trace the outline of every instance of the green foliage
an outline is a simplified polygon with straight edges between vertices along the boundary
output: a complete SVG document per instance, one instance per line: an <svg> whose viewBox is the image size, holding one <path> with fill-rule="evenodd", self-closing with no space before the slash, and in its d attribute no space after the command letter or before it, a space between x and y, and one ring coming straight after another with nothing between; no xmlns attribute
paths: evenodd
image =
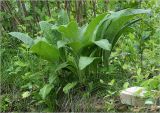
<svg viewBox="0 0 160 113"><path fill-rule="evenodd" d="M148 10L137 9L137 10L127 9L120 11L109 14L104 13L104 14L98 16L94 19L87 25L84 27L78 27L78 24L74 21L72 21L66 25L53 25L47 22L43 21L39 23L42 32L45 38L39 38L35 39L30 49L31 52L36 54L42 58L51 62L55 70L53 75L50 75L49 79L49 83L53 83L51 84L45 83L41 89L40 89L39 93L44 101L50 109L54 109L56 99L58 99L58 94L61 93L61 89L62 87L65 94L70 94L70 90L75 88L75 86L80 87L81 85L88 86L90 93L94 88L89 81L93 81L94 79L88 80L87 78L92 76L96 76L97 70L94 65L94 60L97 66L103 67L103 64L98 63L101 61L109 61L110 54L114 46L117 42L125 28L136 22L130 22L135 16L139 14L148 13ZM68 69L66 73L64 70L64 74L70 73L68 78L65 74L64 80L58 77L64 69ZM54 97L55 101L51 103L47 100ZM22 36L20 38L14 35L16 37L26 43L26 42ZM51 90L54 89L52 93L56 96L51 96ZM103 58L103 52L108 52ZM22 97L24 98L27 96L25 95ZM91 70L93 75L90 74ZM89 69L88 72L85 70ZM110 83L110 85L112 84L114 83ZM14 33L9 33L12 34ZM85 56L84 54L85 51Z"/></svg>
<svg viewBox="0 0 160 113"><path fill-rule="evenodd" d="M30 96L30 93L31 92L27 91L22 94L22 98L26 98Z"/></svg>
<svg viewBox="0 0 160 113"><path fill-rule="evenodd" d="M54 34L51 28L52 26L53 25L45 21L41 21L40 23L39 21L39 24L44 36L49 43L54 44L55 41L53 41L57 38L56 37L52 37L55 35Z"/></svg>
<svg viewBox="0 0 160 113"><path fill-rule="evenodd" d="M58 25L64 25L68 23L69 22L69 18L67 12L66 11L62 9L63 10L60 10L58 17Z"/></svg>
<svg viewBox="0 0 160 113"><path fill-rule="evenodd" d="M160 75L156 76L153 77L153 78L146 80L141 83L141 86L145 87L150 90L159 90L160 88Z"/></svg>
<svg viewBox="0 0 160 113"><path fill-rule="evenodd" d="M53 85L49 84L45 84L45 86L41 89L40 90L39 94L41 95L42 99L45 99L46 97L51 91L54 87Z"/></svg>
<svg viewBox="0 0 160 113"><path fill-rule="evenodd" d="M126 9L124 10L112 13L110 16L105 17L104 22L103 20L101 24L102 27L101 28L100 26L98 31L101 32L96 34L100 34L97 37L97 38L101 37L101 38L105 37L112 45L112 49L118 40L120 36L123 32L123 30L127 27L131 25L126 23L130 22L128 21L131 20L136 16L139 14L142 14L149 13L149 10L135 9ZM105 21L106 19L109 21ZM125 26L126 25L128 26Z"/></svg>
<svg viewBox="0 0 160 113"><path fill-rule="evenodd" d="M110 51L111 49L111 45L108 41L107 39L102 39L98 41L93 42L96 44L96 45L105 50L106 50Z"/></svg>
<svg viewBox="0 0 160 113"><path fill-rule="evenodd" d="M84 69L93 62L96 58L88 57L80 57L79 62L79 66L80 70L83 70Z"/></svg>
<svg viewBox="0 0 160 113"><path fill-rule="evenodd" d="M105 13L103 14L102 14L93 19L89 24L86 29L83 36L83 40L84 46L86 43L86 45L92 41L94 40L94 38L95 34L96 36L95 31L97 28L97 27L101 20L105 17L106 13Z"/></svg>
<svg viewBox="0 0 160 113"><path fill-rule="evenodd" d="M75 41L80 38L78 37L80 36L79 33L78 25L76 21L72 21L74 22L70 22L66 27L66 25L60 26L58 30L61 32L65 39L66 38L70 40L68 41L72 41L70 42Z"/></svg>
<svg viewBox="0 0 160 113"><path fill-rule="evenodd" d="M59 52L57 48L53 45L51 45L48 43L44 41L39 41L33 45L30 50L34 53L38 54L40 56L45 59L50 61L54 61L58 59L59 57Z"/></svg>
<svg viewBox="0 0 160 113"><path fill-rule="evenodd" d="M63 92L66 94L68 94L70 90L76 86L77 82L72 82L74 83L69 83L63 88Z"/></svg>
<svg viewBox="0 0 160 113"><path fill-rule="evenodd" d="M17 38L26 44L30 46L32 46L34 43L33 39L26 34L18 32L11 32L8 34L12 35L12 36Z"/></svg>
<svg viewBox="0 0 160 113"><path fill-rule="evenodd" d="M159 92L152 92L152 90L159 90L159 73L160 55L159 51L160 47L159 32L159 14L160 9L158 4L158 0L148 1L127 0L121 1L122 0L110 1L106 0L78 1L22 1L16 0L18 1L2 1L2 9L0 13L2 17L2 47L0 50L0 54L2 58L2 72L1 77L2 91L2 95L10 94L11 95L2 99L2 105L0 105L2 112L21 111L43 111L47 112L60 111L79 111L84 112L89 111L93 112L93 108L99 111L103 111L99 103L99 99L95 100L98 104L98 108L95 102L91 102L97 93L105 102L105 107L107 111L117 111L115 107L117 102L113 99L117 97L119 90L131 86L140 85L144 87L149 91L146 94L147 99L146 104L154 104L153 98L159 98ZM84 104L85 101L94 105L91 110L86 103ZM24 45L14 39L16 38L24 43ZM148 14L146 19L143 14ZM152 13L148 10L143 9L151 9ZM75 106L80 106L80 108L76 108ZM15 38L7 38L11 36ZM82 96L84 100L81 100Z"/></svg>

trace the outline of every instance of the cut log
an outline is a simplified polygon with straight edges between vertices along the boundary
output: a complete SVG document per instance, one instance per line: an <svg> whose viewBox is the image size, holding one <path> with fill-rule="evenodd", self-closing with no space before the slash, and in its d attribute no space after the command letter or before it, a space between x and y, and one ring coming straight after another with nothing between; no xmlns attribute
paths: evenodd
<svg viewBox="0 0 160 113"><path fill-rule="evenodd" d="M144 93L147 91L142 87L130 87L132 88L128 88L124 90L120 93L120 97L122 104L125 104L133 106L144 106L145 104Z"/></svg>
<svg viewBox="0 0 160 113"><path fill-rule="evenodd" d="M149 104L145 105L145 103L146 99L144 94L148 91L144 90L146 89L142 87L131 87L126 89L122 91L121 91L120 95L120 99L122 104L130 105L132 106L143 107L148 105L150 106L153 104ZM159 106L160 104L160 98L159 98L155 100L154 100L157 106ZM151 90L154 92L157 90Z"/></svg>

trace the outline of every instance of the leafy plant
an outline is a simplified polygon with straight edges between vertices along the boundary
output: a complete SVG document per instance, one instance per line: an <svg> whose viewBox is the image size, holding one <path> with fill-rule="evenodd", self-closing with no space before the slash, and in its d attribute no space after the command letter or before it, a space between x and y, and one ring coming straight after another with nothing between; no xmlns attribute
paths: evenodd
<svg viewBox="0 0 160 113"><path fill-rule="evenodd" d="M147 104L148 106L148 104L152 105L155 104L155 106L158 102L160 97L160 75L156 76L150 79L146 80L141 83L141 86L145 87L147 91L146 92L144 95L145 95L145 98L147 98L145 102L145 104Z"/></svg>
<svg viewBox="0 0 160 113"><path fill-rule="evenodd" d="M53 91L57 91L54 94L58 95L63 87L64 93L69 93L69 91L75 87L79 87L82 86L87 87L92 80L86 79L91 76L95 76L98 70L98 66L103 67L108 66L109 60L110 55L113 49L116 44L122 33L124 33L127 28L141 19L134 19L137 15L149 13L149 10L137 9L126 9L117 12L107 13L102 14L93 19L89 24L78 28L78 22L72 21L66 25L60 25L56 24L54 25L43 21L39 23L42 33L43 31L43 36L39 37L34 40L27 35L22 33L14 32L8 33L22 41L26 44L30 46L30 52L34 53L44 59L49 61L55 69L55 74L50 78L53 82L46 83L42 89L40 89L40 95L44 98ZM58 78L60 81L54 83L54 78ZM89 69L88 71L85 69Z"/></svg>

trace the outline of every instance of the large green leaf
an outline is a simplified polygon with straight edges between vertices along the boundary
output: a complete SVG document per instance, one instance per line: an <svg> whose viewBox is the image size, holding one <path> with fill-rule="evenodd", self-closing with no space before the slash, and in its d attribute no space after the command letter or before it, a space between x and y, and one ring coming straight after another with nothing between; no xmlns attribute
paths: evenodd
<svg viewBox="0 0 160 113"><path fill-rule="evenodd" d="M104 38L108 39L108 40L112 45L113 46L114 46L120 36L123 32L122 31L122 27L123 29L125 25L131 20L133 20L134 17L140 14L143 14L151 12L149 10L139 9L125 9L117 12L114 12L109 15L106 15L101 22L97 25L98 27L96 31L94 32L96 32L96 36L94 38L99 40L100 39ZM129 25L124 28L126 28L132 24L127 24ZM121 33L119 32L121 29ZM112 44L113 43L115 44Z"/></svg>
<svg viewBox="0 0 160 113"><path fill-rule="evenodd" d="M61 9L58 16L58 25L63 25L68 24L69 20L69 18L67 13L68 12L63 9Z"/></svg>
<svg viewBox="0 0 160 113"><path fill-rule="evenodd" d="M111 45L108 41L107 39L102 39L98 41L94 41L95 44L101 48L109 51L111 49Z"/></svg>
<svg viewBox="0 0 160 113"><path fill-rule="evenodd" d="M81 56L79 60L79 69L82 70L92 63L96 58L94 57L83 57Z"/></svg>
<svg viewBox="0 0 160 113"><path fill-rule="evenodd" d="M109 15L107 15L101 20L97 26L97 28L94 33L96 34L93 38L94 40L107 39L111 45L112 46L111 49L112 51L112 49L118 40L121 35L129 26L138 21L139 21L139 19L135 20L134 19L137 15L149 13L150 11L151 10L135 9L126 9L116 12L114 12ZM108 59L110 55L110 53L106 52L104 59L105 62L108 62Z"/></svg>
<svg viewBox="0 0 160 113"><path fill-rule="evenodd" d="M38 41L37 43L32 46L30 50L35 53L42 57L42 58L50 61L54 61L58 59L59 57L59 52L57 48L50 44L44 41Z"/></svg>
<svg viewBox="0 0 160 113"><path fill-rule="evenodd" d="M133 24L141 20L139 17L138 19L131 21L124 25L117 33L115 37L112 41L112 49L116 43L121 35L123 35L121 34L126 32L125 29L126 31L128 27Z"/></svg>
<svg viewBox="0 0 160 113"><path fill-rule="evenodd" d="M28 45L31 46L34 44L34 40L29 36L26 34L18 32L10 32L9 34L13 36L14 37L15 37L23 42Z"/></svg>
<svg viewBox="0 0 160 113"><path fill-rule="evenodd" d="M101 22L98 26L95 32L96 35L94 36L94 40L99 40L105 38L104 35L109 26L112 22L111 20L107 20L106 18L107 17L108 19L108 14ZM105 21L103 21L104 19ZM106 20L105 20L105 19L106 19Z"/></svg>
<svg viewBox="0 0 160 113"><path fill-rule="evenodd" d="M54 86L50 84L46 84L42 89L41 88L39 94L41 95L42 99L45 99L46 97L54 87Z"/></svg>
<svg viewBox="0 0 160 113"><path fill-rule="evenodd" d="M40 22L39 22L41 30L43 33L43 35L49 43L53 44L57 44L55 43L61 38L61 34L57 31L56 26L51 24L46 21L42 21ZM52 27L55 26L55 28Z"/></svg>
<svg viewBox="0 0 160 113"><path fill-rule="evenodd" d="M84 26L80 28L78 28L78 25L76 21L73 21L71 22L67 25L63 25L58 28L59 32L61 32L63 35L65 37L63 42L65 42L65 46L66 45L70 46L74 51L75 52L79 52L79 51L82 47L84 44L82 44L81 40L84 32L86 28L86 26ZM62 43L61 42L63 41L59 42L57 43L59 47L64 46L64 44Z"/></svg>
<svg viewBox="0 0 160 113"><path fill-rule="evenodd" d="M95 34L95 30L96 30L98 26L97 26L104 17L105 17L106 13L102 14L98 16L91 21L87 27L85 33L84 31L83 39L83 43L84 45L90 43L92 41Z"/></svg>
<svg viewBox="0 0 160 113"><path fill-rule="evenodd" d="M125 9L117 12L115 12L113 13L105 19L102 21L104 21L103 25L105 24L108 26L103 27L105 32L104 35L102 32L101 36L102 34L104 39L105 38L109 40L109 41L112 45L112 46L116 44L112 44L113 42L116 43L115 38L119 38L117 37L116 37L120 30L131 20L136 16L140 14L150 13L149 12L149 10L137 9ZM130 23L129 26L131 25ZM101 28L100 30L102 30ZM106 20L108 21L105 21Z"/></svg>
<svg viewBox="0 0 160 113"><path fill-rule="evenodd" d="M52 24L49 23L45 21L41 21L40 23L39 21L40 27L43 33L45 38L51 43L53 43L53 36L51 26L52 28Z"/></svg>
<svg viewBox="0 0 160 113"><path fill-rule="evenodd" d="M58 30L62 33L64 37L68 38L70 41L74 41L78 40L80 35L79 36L79 31L77 22L75 21L70 22L68 25L63 25L58 28Z"/></svg>

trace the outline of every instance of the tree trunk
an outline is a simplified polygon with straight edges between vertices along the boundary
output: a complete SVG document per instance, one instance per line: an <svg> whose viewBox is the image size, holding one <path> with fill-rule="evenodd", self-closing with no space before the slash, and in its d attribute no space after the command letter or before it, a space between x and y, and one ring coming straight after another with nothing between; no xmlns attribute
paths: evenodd
<svg viewBox="0 0 160 113"><path fill-rule="evenodd" d="M70 12L71 6L70 5L71 1L66 0L64 1L65 7L65 8L67 11L67 13L70 20Z"/></svg>
<svg viewBox="0 0 160 113"><path fill-rule="evenodd" d="M39 21L39 16L37 15L35 10L36 2L37 1L31 0L30 1L31 6L32 10L32 13L35 21L38 25L38 23L40 20Z"/></svg>
<svg viewBox="0 0 160 113"><path fill-rule="evenodd" d="M48 12L48 16L51 17L51 14L49 4L48 0L46 0L46 3Z"/></svg>

